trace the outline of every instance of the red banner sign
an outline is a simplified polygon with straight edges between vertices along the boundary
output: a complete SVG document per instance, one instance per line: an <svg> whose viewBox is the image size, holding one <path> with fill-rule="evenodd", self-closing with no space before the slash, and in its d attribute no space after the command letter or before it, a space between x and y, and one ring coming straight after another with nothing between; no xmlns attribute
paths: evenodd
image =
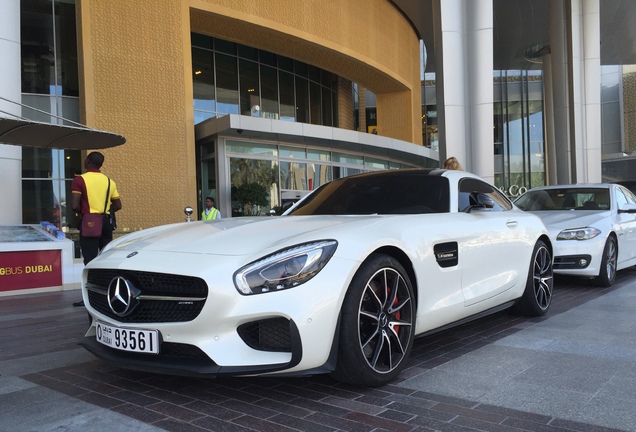
<svg viewBox="0 0 636 432"><path fill-rule="evenodd" d="M28 251L0 252L0 291L7 291L32 288L36 288L62 285L62 277L61 254L61 250L43 250L41 251Z"/></svg>

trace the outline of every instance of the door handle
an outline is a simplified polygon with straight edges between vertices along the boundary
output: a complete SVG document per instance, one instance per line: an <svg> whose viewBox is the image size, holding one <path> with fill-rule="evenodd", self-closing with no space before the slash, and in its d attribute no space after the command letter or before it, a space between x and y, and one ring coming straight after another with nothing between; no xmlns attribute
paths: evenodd
<svg viewBox="0 0 636 432"><path fill-rule="evenodd" d="M511 228L515 228L518 224L519 223L515 220L508 220L506 223L507 227Z"/></svg>

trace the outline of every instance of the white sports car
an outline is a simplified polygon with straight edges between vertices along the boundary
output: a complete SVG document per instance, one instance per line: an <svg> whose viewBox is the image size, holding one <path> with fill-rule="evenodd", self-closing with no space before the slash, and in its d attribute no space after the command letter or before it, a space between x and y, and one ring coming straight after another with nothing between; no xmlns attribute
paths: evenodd
<svg viewBox="0 0 636 432"><path fill-rule="evenodd" d="M616 271L636 264L636 196L624 187L616 184L577 184L575 185L558 185L533 188L517 199L515 203L519 208L529 211L541 217L549 231L554 248L554 273L593 277L599 286L610 287L615 280Z"/></svg>
<svg viewBox="0 0 636 432"><path fill-rule="evenodd" d="M181 375L332 374L338 379L355 384L373 386L387 383L405 367L415 337L512 306L525 315L543 315L549 308L552 295L552 245L542 221L534 215L519 210L495 187L467 172L438 170L392 170L342 178L323 185L279 217L245 217L162 226L127 235L111 242L101 255L86 266L83 275L83 298L93 321L82 344L96 356L126 368Z"/></svg>

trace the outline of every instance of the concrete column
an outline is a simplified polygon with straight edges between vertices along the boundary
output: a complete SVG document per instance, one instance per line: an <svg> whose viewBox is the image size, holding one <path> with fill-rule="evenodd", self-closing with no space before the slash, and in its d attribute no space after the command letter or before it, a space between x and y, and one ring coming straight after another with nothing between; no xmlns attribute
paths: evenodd
<svg viewBox="0 0 636 432"><path fill-rule="evenodd" d="M577 180L583 182L602 182L602 167L601 163L602 153L601 144L602 138L601 127L601 72L600 49L600 7L599 0L582 0L583 65L584 81L584 123L585 145L582 156L582 162L585 173L585 177L578 176Z"/></svg>
<svg viewBox="0 0 636 432"><path fill-rule="evenodd" d="M467 171L471 171L490 181L494 181L493 130L493 77L492 73L493 61L493 0L438 0L433 3L435 55L439 136L440 140L440 164L449 156L455 156Z"/></svg>
<svg viewBox="0 0 636 432"><path fill-rule="evenodd" d="M20 44L20 0L3 0L2 5L3 10L0 14L0 65L0 96L15 102L21 102L21 67ZM20 224L22 220L22 193L21 172L22 148L18 146L0 144L0 184L2 188L2 196L3 204L0 208L0 224ZM0 100L0 111L21 115L20 106ZM5 113L0 112L0 116L8 117Z"/></svg>
<svg viewBox="0 0 636 432"><path fill-rule="evenodd" d="M494 140L493 121L494 117L493 72L494 57L493 46L493 0L466 0L465 4L467 12L468 22L467 46L468 50L468 72L467 76L469 96L468 104L469 108L470 127L466 141L470 143L471 149L471 170L490 182L494 182Z"/></svg>
<svg viewBox="0 0 636 432"><path fill-rule="evenodd" d="M549 2L550 18L550 54L552 93L555 151L556 177L550 179L551 184L567 184L572 182L573 177L571 173L570 158L571 153L570 142L568 87L568 79L567 26L564 0L553 0Z"/></svg>
<svg viewBox="0 0 636 432"><path fill-rule="evenodd" d="M543 71L544 93L544 134L546 158L545 164L546 170L546 185L556 184L557 174L557 163L555 134L554 107L554 94L552 82L553 76L551 61L551 55L548 54L543 56Z"/></svg>

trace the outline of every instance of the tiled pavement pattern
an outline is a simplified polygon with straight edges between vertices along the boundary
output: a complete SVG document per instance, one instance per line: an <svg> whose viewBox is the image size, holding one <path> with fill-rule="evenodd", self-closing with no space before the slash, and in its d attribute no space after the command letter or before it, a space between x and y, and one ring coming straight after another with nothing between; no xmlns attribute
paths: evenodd
<svg viewBox="0 0 636 432"><path fill-rule="evenodd" d="M85 309L70 307L80 294L76 291L6 297L0 297L0 431L256 431L494 431L635 431L636 423L636 270L625 270L611 290L592 287L577 279L558 280L552 308L547 316L537 319L519 318L504 312L415 341L409 368L390 385L372 389L343 385L326 376L291 378L245 378L199 379L157 375L118 369L100 361L76 345L88 325Z"/></svg>

